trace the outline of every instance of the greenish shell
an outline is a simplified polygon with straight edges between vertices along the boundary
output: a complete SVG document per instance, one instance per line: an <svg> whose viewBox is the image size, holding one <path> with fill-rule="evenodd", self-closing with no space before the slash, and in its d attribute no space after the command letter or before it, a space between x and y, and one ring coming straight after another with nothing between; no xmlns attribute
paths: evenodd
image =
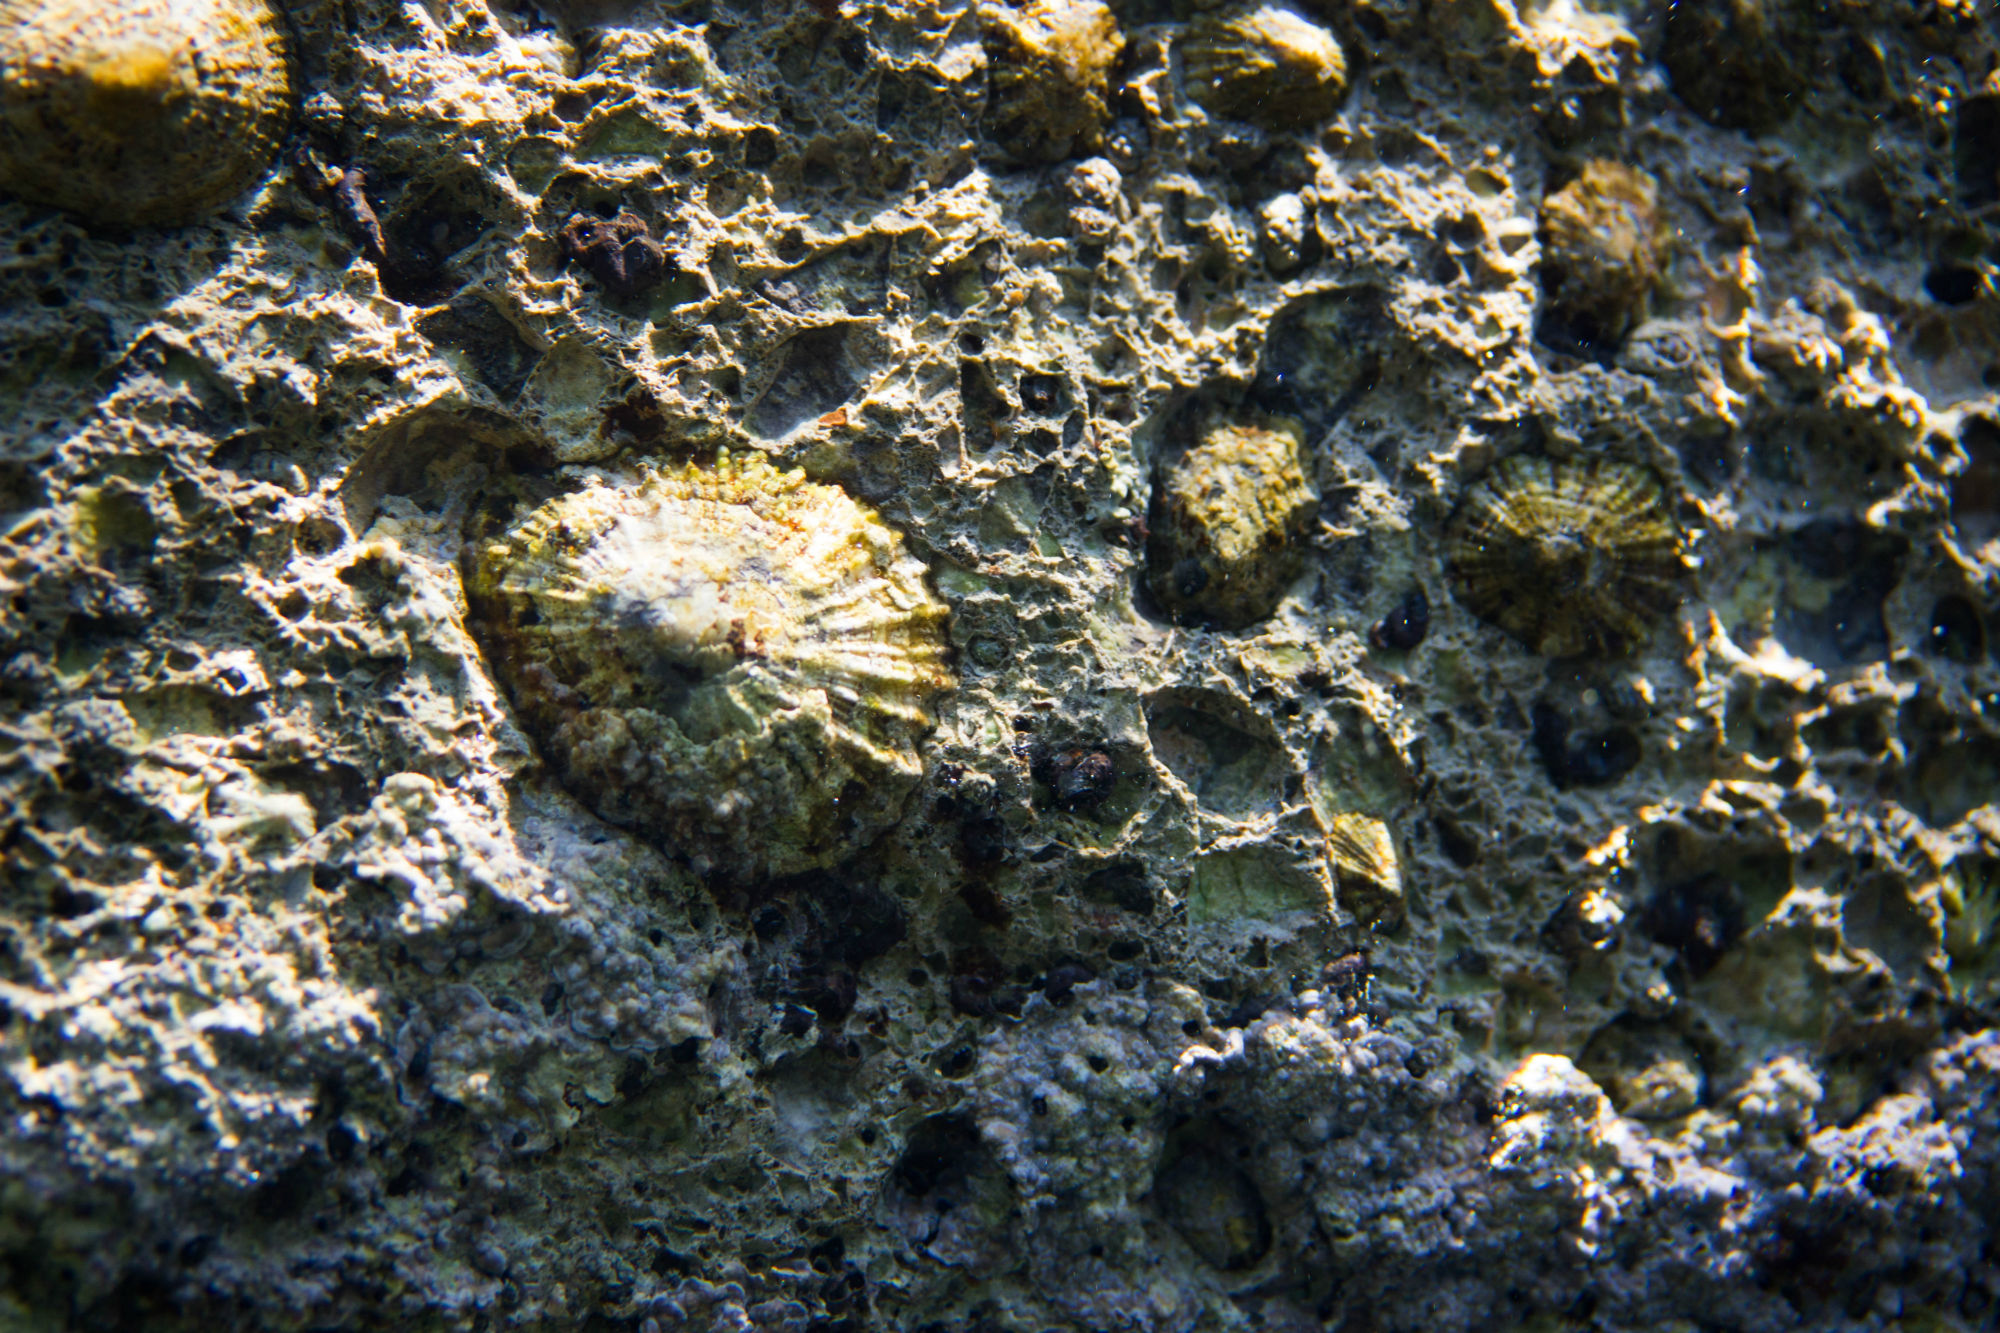
<svg viewBox="0 0 2000 1333"><path fill-rule="evenodd" d="M988 135L1009 159L1019 162L1055 162L1096 150L1109 115L1109 79L1125 44L1112 11L1098 0L1033 0L1018 9L995 4L984 10L985 46L989 70Z"/></svg>
<svg viewBox="0 0 2000 1333"><path fill-rule="evenodd" d="M245 192L266 172L285 134L293 101L282 21L265 0L0 0L0 189L30 202L68 209L93 222L115 225L172 225L197 220Z"/></svg>

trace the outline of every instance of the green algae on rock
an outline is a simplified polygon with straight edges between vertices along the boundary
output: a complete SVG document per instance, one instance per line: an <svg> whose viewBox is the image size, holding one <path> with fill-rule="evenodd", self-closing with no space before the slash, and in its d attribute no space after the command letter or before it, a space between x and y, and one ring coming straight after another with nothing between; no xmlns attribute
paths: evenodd
<svg viewBox="0 0 2000 1333"><path fill-rule="evenodd" d="M1684 536L1674 521L1658 477L1646 468L1600 460L1576 462L1516 455L1502 461L1473 491L1452 521L1447 537L1447 566L1461 601L1479 617L1499 626L1536 653L1554 657L1623 652L1636 645L1656 620L1678 604L1687 567Z"/></svg>
<svg viewBox="0 0 2000 1333"><path fill-rule="evenodd" d="M945 659L945 606L926 588L924 568L876 514L839 490L774 468L766 460L724 458L711 469L693 465L639 477L598 476L574 493L549 501L471 555L468 582L477 634L552 767L603 819L646 836L705 872L730 880L782 875L831 864L894 822L921 772L917 744L932 725L931 701L954 683Z"/></svg>
<svg viewBox="0 0 2000 1333"><path fill-rule="evenodd" d="M0 190L110 225L172 225L193 221L217 209L250 187L267 170L289 122L293 102L282 21L265 0L0 0Z"/></svg>
<svg viewBox="0 0 2000 1333"><path fill-rule="evenodd" d="M1542 338L1614 349L1644 313L1646 300L1659 278L1673 232L1659 214L1657 185L1651 176L1615 161L1593 160L1585 164L1578 177L1544 200L1541 211L1542 283L1546 299Z"/></svg>
<svg viewBox="0 0 2000 1333"><path fill-rule="evenodd" d="M1223 628L1238 629L1269 617L1304 566L1304 543L1311 531L1320 498L1306 468L1303 431L1295 421L1276 420L1262 426L1221 425L1210 430L1161 479L1155 499L1148 553L1149 585L1162 604L1176 614L1207 620Z"/></svg>
<svg viewBox="0 0 2000 1333"><path fill-rule="evenodd" d="M1331 32L1278 4L1237 8L1198 17L1190 23L1180 45L1189 92L1206 109L1276 129L1299 128L1334 114L1346 89L1347 67L1344 52Z"/></svg>
<svg viewBox="0 0 2000 1333"><path fill-rule="evenodd" d="M1021 163L1055 162L1096 149L1109 116L1108 88L1111 72L1125 45L1112 10L1096 0L1033 0L1017 10L995 5L985 10L985 40L991 90L988 133L1008 158Z"/></svg>

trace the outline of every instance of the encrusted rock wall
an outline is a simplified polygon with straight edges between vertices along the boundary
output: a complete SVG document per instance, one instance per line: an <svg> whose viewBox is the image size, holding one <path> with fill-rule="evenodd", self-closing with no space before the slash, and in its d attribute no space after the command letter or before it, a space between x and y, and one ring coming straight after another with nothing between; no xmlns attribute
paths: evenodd
<svg viewBox="0 0 2000 1333"><path fill-rule="evenodd" d="M2000 453L2000 22L1981 0L1304 1L1283 16L1126 0L725 3L305 0L283 6L297 111L278 158L228 207L172 229L0 200L0 1324L10 1329L1532 1330L1980 1329L2000 1314ZM814 794L899 803L887 832L730 864L573 790L466 595L482 542L557 497L720 460L798 468L895 533L947 610L951 663L902 786ZM605 626L677 624L641 604Z"/></svg>

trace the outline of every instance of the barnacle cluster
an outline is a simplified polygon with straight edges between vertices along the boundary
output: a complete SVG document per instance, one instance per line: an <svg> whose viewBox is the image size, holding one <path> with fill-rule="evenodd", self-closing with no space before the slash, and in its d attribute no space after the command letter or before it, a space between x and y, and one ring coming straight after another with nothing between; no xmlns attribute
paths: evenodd
<svg viewBox="0 0 2000 1333"><path fill-rule="evenodd" d="M900 536L843 491L751 459L722 458L714 467L692 465L639 477L595 475L581 489L545 503L470 554L468 585L479 638L509 688L515 705L564 783L610 822L639 832L709 873L730 879L786 874L831 863L892 823L922 770L916 745L932 724L931 701L954 682L946 663L945 608L926 587L924 566L904 550Z"/></svg>
<svg viewBox="0 0 2000 1333"><path fill-rule="evenodd" d="M1240 628L1270 616L1304 565L1303 545L1317 512L1319 496L1305 466L1303 430L1293 421L1278 419L1263 425L1221 425L1210 430L1162 477L1154 503L1149 546L1149 586L1162 604L1177 614L1205 619L1224 628Z"/></svg>
<svg viewBox="0 0 2000 1333"><path fill-rule="evenodd" d="M29 201L68 209L96 222L121 225L170 225L195 220L241 194L266 170L285 132L293 103L282 22L266 0L0 0L0 188Z"/></svg>
<svg viewBox="0 0 2000 1333"><path fill-rule="evenodd" d="M1678 603L1687 566L1684 536L1674 520L1658 477L1643 467L1605 460L1569 461L1518 455L1503 460L1469 495L1452 521L1447 536L1447 565L1460 600L1477 615L1508 632L1534 652L1555 657L1628 650L1642 638L1654 621Z"/></svg>
<svg viewBox="0 0 2000 1333"><path fill-rule="evenodd" d="M1587 163L1577 178L1545 199L1541 210L1542 280L1546 302L1544 336L1554 333L1560 341L1614 348L1643 314L1646 300L1659 278L1672 231L1659 213L1657 185L1651 176L1620 163L1597 159Z"/></svg>
<svg viewBox="0 0 2000 1333"><path fill-rule="evenodd" d="M1179 45L1190 95L1206 109L1275 129L1297 128L1334 114L1346 89L1347 69L1344 51L1330 32L1282 5L1239 7L1200 16L1190 23Z"/></svg>
<svg viewBox="0 0 2000 1333"><path fill-rule="evenodd" d="M1023 163L1055 162L1096 148L1109 115L1108 88L1111 72L1125 44L1112 11L1098 0L1033 0L1017 10L995 4L985 12L985 46L990 70L989 135L1008 158Z"/></svg>

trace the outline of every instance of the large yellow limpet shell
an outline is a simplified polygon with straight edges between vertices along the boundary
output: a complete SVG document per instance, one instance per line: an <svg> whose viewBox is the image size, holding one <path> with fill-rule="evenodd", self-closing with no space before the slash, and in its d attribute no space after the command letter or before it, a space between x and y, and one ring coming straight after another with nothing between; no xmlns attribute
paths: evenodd
<svg viewBox="0 0 2000 1333"><path fill-rule="evenodd" d="M468 578L474 628L533 737L564 784L608 821L638 833L717 878L745 881L828 866L893 824L922 774L918 743L933 724L933 699L955 683L947 662L946 607L925 585L925 569L876 513L841 491L751 457L636 476L605 474L539 508L470 554Z"/></svg>
<svg viewBox="0 0 2000 1333"><path fill-rule="evenodd" d="M119 225L171 225L196 220L244 192L266 172L286 132L293 102L282 21L266 0L0 0L0 190L31 202L63 207L95 222Z"/></svg>

